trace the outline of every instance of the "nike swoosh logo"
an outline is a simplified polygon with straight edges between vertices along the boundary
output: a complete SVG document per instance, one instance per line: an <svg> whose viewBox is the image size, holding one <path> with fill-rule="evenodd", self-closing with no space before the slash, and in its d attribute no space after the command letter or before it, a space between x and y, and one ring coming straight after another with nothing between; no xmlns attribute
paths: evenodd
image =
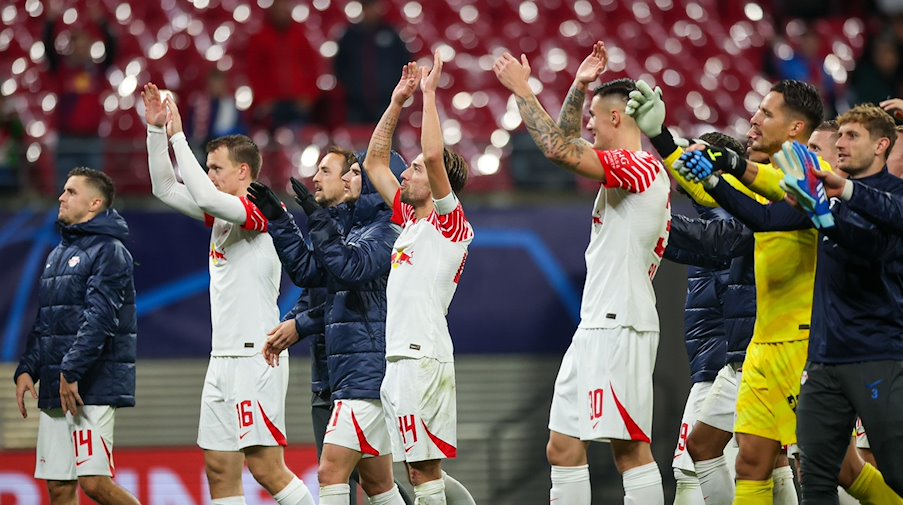
<svg viewBox="0 0 903 505"><path fill-rule="evenodd" d="M412 447L405 448L405 452L408 453L414 448L414 446L410 446Z"/></svg>
<svg viewBox="0 0 903 505"><path fill-rule="evenodd" d="M335 431L336 429L334 428L329 430L328 430L324 432L324 436L329 434L330 433Z"/></svg>
<svg viewBox="0 0 903 505"><path fill-rule="evenodd" d="M251 432L249 431L246 432L240 435L240 440L241 440Z"/></svg>
<svg viewBox="0 0 903 505"><path fill-rule="evenodd" d="M78 467L87 462L91 460L87 459L86 460L78 461L76 461L76 466Z"/></svg>

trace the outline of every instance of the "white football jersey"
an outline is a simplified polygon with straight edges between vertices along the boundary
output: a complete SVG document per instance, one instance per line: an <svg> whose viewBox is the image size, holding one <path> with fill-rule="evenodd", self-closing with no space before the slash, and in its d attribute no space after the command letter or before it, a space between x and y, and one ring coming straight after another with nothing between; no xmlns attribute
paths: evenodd
<svg viewBox="0 0 903 505"><path fill-rule="evenodd" d="M473 228L467 220L461 205L452 193L450 202L454 205L452 212L442 215L435 210L426 218L417 220L413 206L401 202L400 189L395 198L392 221L403 228L394 244L391 259L392 263L387 286L386 358L434 358L441 362L453 362L453 346L445 317L467 259L467 249L474 236Z"/></svg>
<svg viewBox="0 0 903 505"><path fill-rule="evenodd" d="M246 208L247 220L242 226L205 214L205 223L212 228L209 252L210 296L212 327L212 356L249 356L261 353L269 331L279 324L278 298L281 278L281 265L270 236L267 232L268 222L257 207L245 197L239 197Z"/></svg>
<svg viewBox="0 0 903 505"><path fill-rule="evenodd" d="M596 152L606 172L606 182L599 191L593 207L590 241L585 253L587 275L582 299L580 328L632 327L637 331L660 331L652 282L666 248L671 224L670 201L670 182L661 163L649 153L620 149Z"/></svg>

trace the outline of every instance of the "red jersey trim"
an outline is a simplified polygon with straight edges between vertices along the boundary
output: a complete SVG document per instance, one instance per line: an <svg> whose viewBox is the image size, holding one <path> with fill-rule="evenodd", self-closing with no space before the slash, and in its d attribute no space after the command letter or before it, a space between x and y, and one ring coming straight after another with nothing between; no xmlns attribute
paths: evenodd
<svg viewBox="0 0 903 505"><path fill-rule="evenodd" d="M647 153L640 151L632 151L624 149L617 149L613 150L595 150L598 157L606 173L605 187L609 189L619 188L635 193L641 193L651 186L661 169L661 164Z"/></svg>
<svg viewBox="0 0 903 505"><path fill-rule="evenodd" d="M212 228L214 224L215 218L211 215L204 213L204 218L205 226L209 228Z"/></svg>
<svg viewBox="0 0 903 505"><path fill-rule="evenodd" d="M244 229L250 231L267 232L268 228L268 221L256 205L254 205L247 197L243 196L239 197L246 210L246 220L242 227Z"/></svg>

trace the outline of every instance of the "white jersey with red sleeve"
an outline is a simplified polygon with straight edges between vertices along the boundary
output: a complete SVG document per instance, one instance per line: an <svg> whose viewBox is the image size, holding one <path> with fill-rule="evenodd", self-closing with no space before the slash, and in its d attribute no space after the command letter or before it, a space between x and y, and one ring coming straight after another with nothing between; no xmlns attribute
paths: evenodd
<svg viewBox="0 0 903 505"><path fill-rule="evenodd" d="M205 223L212 228L209 252L210 296L212 327L212 356L251 356L261 352L269 331L279 324L279 312L277 303L281 277L281 265L271 237L267 232L268 222L257 207L245 197L240 197L247 214L245 223L240 225L205 214Z"/></svg>
<svg viewBox="0 0 903 505"><path fill-rule="evenodd" d="M631 327L638 331L660 331L652 281L665 250L670 229L670 182L661 163L649 153L621 149L596 152L605 170L606 181L596 197L593 209L590 241L585 253L587 275L582 299L580 328L589 329L596 328Z"/></svg>
<svg viewBox="0 0 903 505"><path fill-rule="evenodd" d="M403 228L394 244L391 259L392 263L387 286L386 358L432 358L442 362L453 362L453 346L447 324L446 315L465 264L468 247L474 236L473 228L467 220L461 205L453 193L436 203L436 207L428 217L417 220L413 206L402 202L400 189L395 197L392 221Z"/></svg>

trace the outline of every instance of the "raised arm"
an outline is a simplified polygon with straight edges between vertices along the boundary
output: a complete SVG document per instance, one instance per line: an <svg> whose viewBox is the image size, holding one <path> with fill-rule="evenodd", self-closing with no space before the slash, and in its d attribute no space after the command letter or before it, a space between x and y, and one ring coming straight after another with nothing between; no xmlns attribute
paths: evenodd
<svg viewBox="0 0 903 505"><path fill-rule="evenodd" d="M168 139L164 128L167 114L163 106L158 88L153 83L147 83L144 88L142 95L145 106L148 129L147 139L148 161L153 194L164 203L183 214L199 220L204 220L204 211L197 205L186 187L176 179L169 153Z"/></svg>
<svg viewBox="0 0 903 505"><path fill-rule="evenodd" d="M444 143L436 101L436 92L441 77L442 61L438 49L434 54L434 63L432 69L421 68L421 74L420 85L423 96L423 114L421 134L421 144L424 162L429 181L433 199L441 200L449 195L452 191L444 161Z"/></svg>
<svg viewBox="0 0 903 505"><path fill-rule="evenodd" d="M565 137L571 140L580 138L580 129L586 97L586 92L590 84L596 80L606 70L608 55L603 42L597 41L594 45L592 51L583 61L576 72L574 81L560 110L557 124L562 131Z"/></svg>
<svg viewBox="0 0 903 505"><path fill-rule="evenodd" d="M367 155L364 161L363 166L369 178L386 203L391 207L400 185L390 167L392 141L398 120L405 103L411 98L416 90L419 74L416 63L411 62L403 67L400 80L392 94L390 103L373 132L368 146Z"/></svg>
<svg viewBox="0 0 903 505"><path fill-rule="evenodd" d="M184 183L195 202L202 211L208 215L241 225L245 224L247 220L247 211L245 205L238 196L234 196L218 190L198 162L188 144L183 130L181 117L177 107L171 97L167 97L164 103L170 118L169 130L173 149Z"/></svg>
<svg viewBox="0 0 903 505"><path fill-rule="evenodd" d="M823 172L816 172L815 176L823 180L824 187L829 197L842 199L853 210L883 228L896 233L903 233L903 196L889 193L866 185L857 181L842 178L836 174Z"/></svg>
<svg viewBox="0 0 903 505"><path fill-rule="evenodd" d="M543 108L529 86L530 66L524 54L519 61L506 51L494 64L494 70L500 82L513 93L521 116L533 140L547 158L562 167L583 176L604 182L606 181L606 173L597 155L588 142L581 138L569 139L565 133Z"/></svg>

